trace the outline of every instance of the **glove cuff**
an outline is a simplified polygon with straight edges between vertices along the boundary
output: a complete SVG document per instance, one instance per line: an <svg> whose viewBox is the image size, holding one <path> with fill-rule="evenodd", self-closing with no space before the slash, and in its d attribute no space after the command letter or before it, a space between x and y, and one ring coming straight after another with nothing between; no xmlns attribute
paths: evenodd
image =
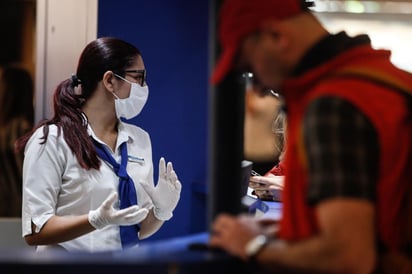
<svg viewBox="0 0 412 274"><path fill-rule="evenodd" d="M100 215L98 210L91 210L90 212L89 210L88 219L89 223L96 229L102 229L105 225L105 223L101 220Z"/></svg>
<svg viewBox="0 0 412 274"><path fill-rule="evenodd" d="M158 220L167 221L171 219L173 215L173 213L169 211L164 211L159 208L155 207L153 208L153 212L155 216Z"/></svg>

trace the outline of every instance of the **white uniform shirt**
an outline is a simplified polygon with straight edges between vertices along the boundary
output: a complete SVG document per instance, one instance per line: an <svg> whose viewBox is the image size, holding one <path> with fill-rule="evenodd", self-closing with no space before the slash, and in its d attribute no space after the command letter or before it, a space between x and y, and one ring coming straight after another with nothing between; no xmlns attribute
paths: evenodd
<svg viewBox="0 0 412 274"><path fill-rule="evenodd" d="M63 131L58 137L56 125L51 125L49 129L49 135L46 143L42 145L43 127L39 128L30 139L25 148L25 157L23 169L23 187L22 232L23 236L32 234L31 221L35 224L38 232L53 215L63 216L87 214L91 210L98 208L111 192L118 191L119 179L110 166L103 161L99 170L94 169L86 170L81 167L63 137ZM150 137L146 131L133 125L119 122L117 143L113 156L119 163L121 158L119 147L123 142L127 140L128 156L127 172L133 180L136 188L138 205L149 209L153 208L153 203L140 184L143 182L153 184L153 168L151 144ZM79 250L93 252L120 250L121 246L119 227L114 225L109 225L100 230L96 230L73 240L59 244L69 251ZM93 138L101 142L95 135L89 125L88 130ZM42 246L38 250L48 247Z"/></svg>

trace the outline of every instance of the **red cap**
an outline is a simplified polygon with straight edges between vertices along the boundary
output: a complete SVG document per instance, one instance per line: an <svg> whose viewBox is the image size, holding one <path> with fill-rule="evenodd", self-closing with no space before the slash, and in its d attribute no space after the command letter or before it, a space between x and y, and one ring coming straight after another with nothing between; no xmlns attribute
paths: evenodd
<svg viewBox="0 0 412 274"><path fill-rule="evenodd" d="M233 65L234 58L239 48L241 41L248 35L258 30L263 22L268 19L282 20L301 13L303 9L300 4L301 0L226 0L221 7L219 17L220 22L219 29L219 36L222 52L217 62L212 75L211 82L216 85L222 80L231 69Z"/></svg>

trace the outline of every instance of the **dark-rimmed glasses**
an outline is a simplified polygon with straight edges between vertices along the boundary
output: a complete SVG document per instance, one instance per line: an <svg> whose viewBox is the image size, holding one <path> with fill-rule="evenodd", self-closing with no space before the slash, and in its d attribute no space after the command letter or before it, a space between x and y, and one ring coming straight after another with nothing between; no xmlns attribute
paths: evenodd
<svg viewBox="0 0 412 274"><path fill-rule="evenodd" d="M127 70L123 71L127 74L129 73L134 75L129 75L136 80L136 82L142 86L144 86L146 82L146 78L147 74L146 75L146 70Z"/></svg>

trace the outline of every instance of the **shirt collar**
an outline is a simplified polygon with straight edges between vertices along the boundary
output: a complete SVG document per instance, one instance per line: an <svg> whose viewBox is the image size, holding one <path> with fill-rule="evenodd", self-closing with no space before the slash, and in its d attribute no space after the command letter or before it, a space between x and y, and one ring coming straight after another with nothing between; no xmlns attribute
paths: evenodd
<svg viewBox="0 0 412 274"><path fill-rule="evenodd" d="M123 122L119 120L118 125L118 134L116 146L116 151L120 145L124 142L129 142L129 139L131 142L134 138L127 129L127 127L125 127L124 122ZM97 137L92 128L90 124L87 122L87 128L88 135L92 137L92 138L100 143L105 144L104 142ZM87 119L87 117L83 114L85 118L85 121L87 121Z"/></svg>
<svg viewBox="0 0 412 274"><path fill-rule="evenodd" d="M372 64L379 64L385 67L390 56L390 51L386 50L374 50L368 37L364 35L353 37L349 37L343 32L336 35L329 35L323 39L316 45L303 57L303 61L295 71L299 75L292 75L283 81L282 85L279 90L280 90L288 106L288 102L295 101L303 96L307 91L311 89L323 78L333 74L337 70L342 69L348 66L369 66ZM314 60L319 57L318 61ZM347 41L353 39L354 41Z"/></svg>
<svg viewBox="0 0 412 274"><path fill-rule="evenodd" d="M302 58L292 74L293 77L298 76L322 64L327 62L350 48L363 45L370 44L371 42L370 38L366 35L360 35L353 37L349 37L346 32L343 31L336 34L329 34L324 37L309 50Z"/></svg>

